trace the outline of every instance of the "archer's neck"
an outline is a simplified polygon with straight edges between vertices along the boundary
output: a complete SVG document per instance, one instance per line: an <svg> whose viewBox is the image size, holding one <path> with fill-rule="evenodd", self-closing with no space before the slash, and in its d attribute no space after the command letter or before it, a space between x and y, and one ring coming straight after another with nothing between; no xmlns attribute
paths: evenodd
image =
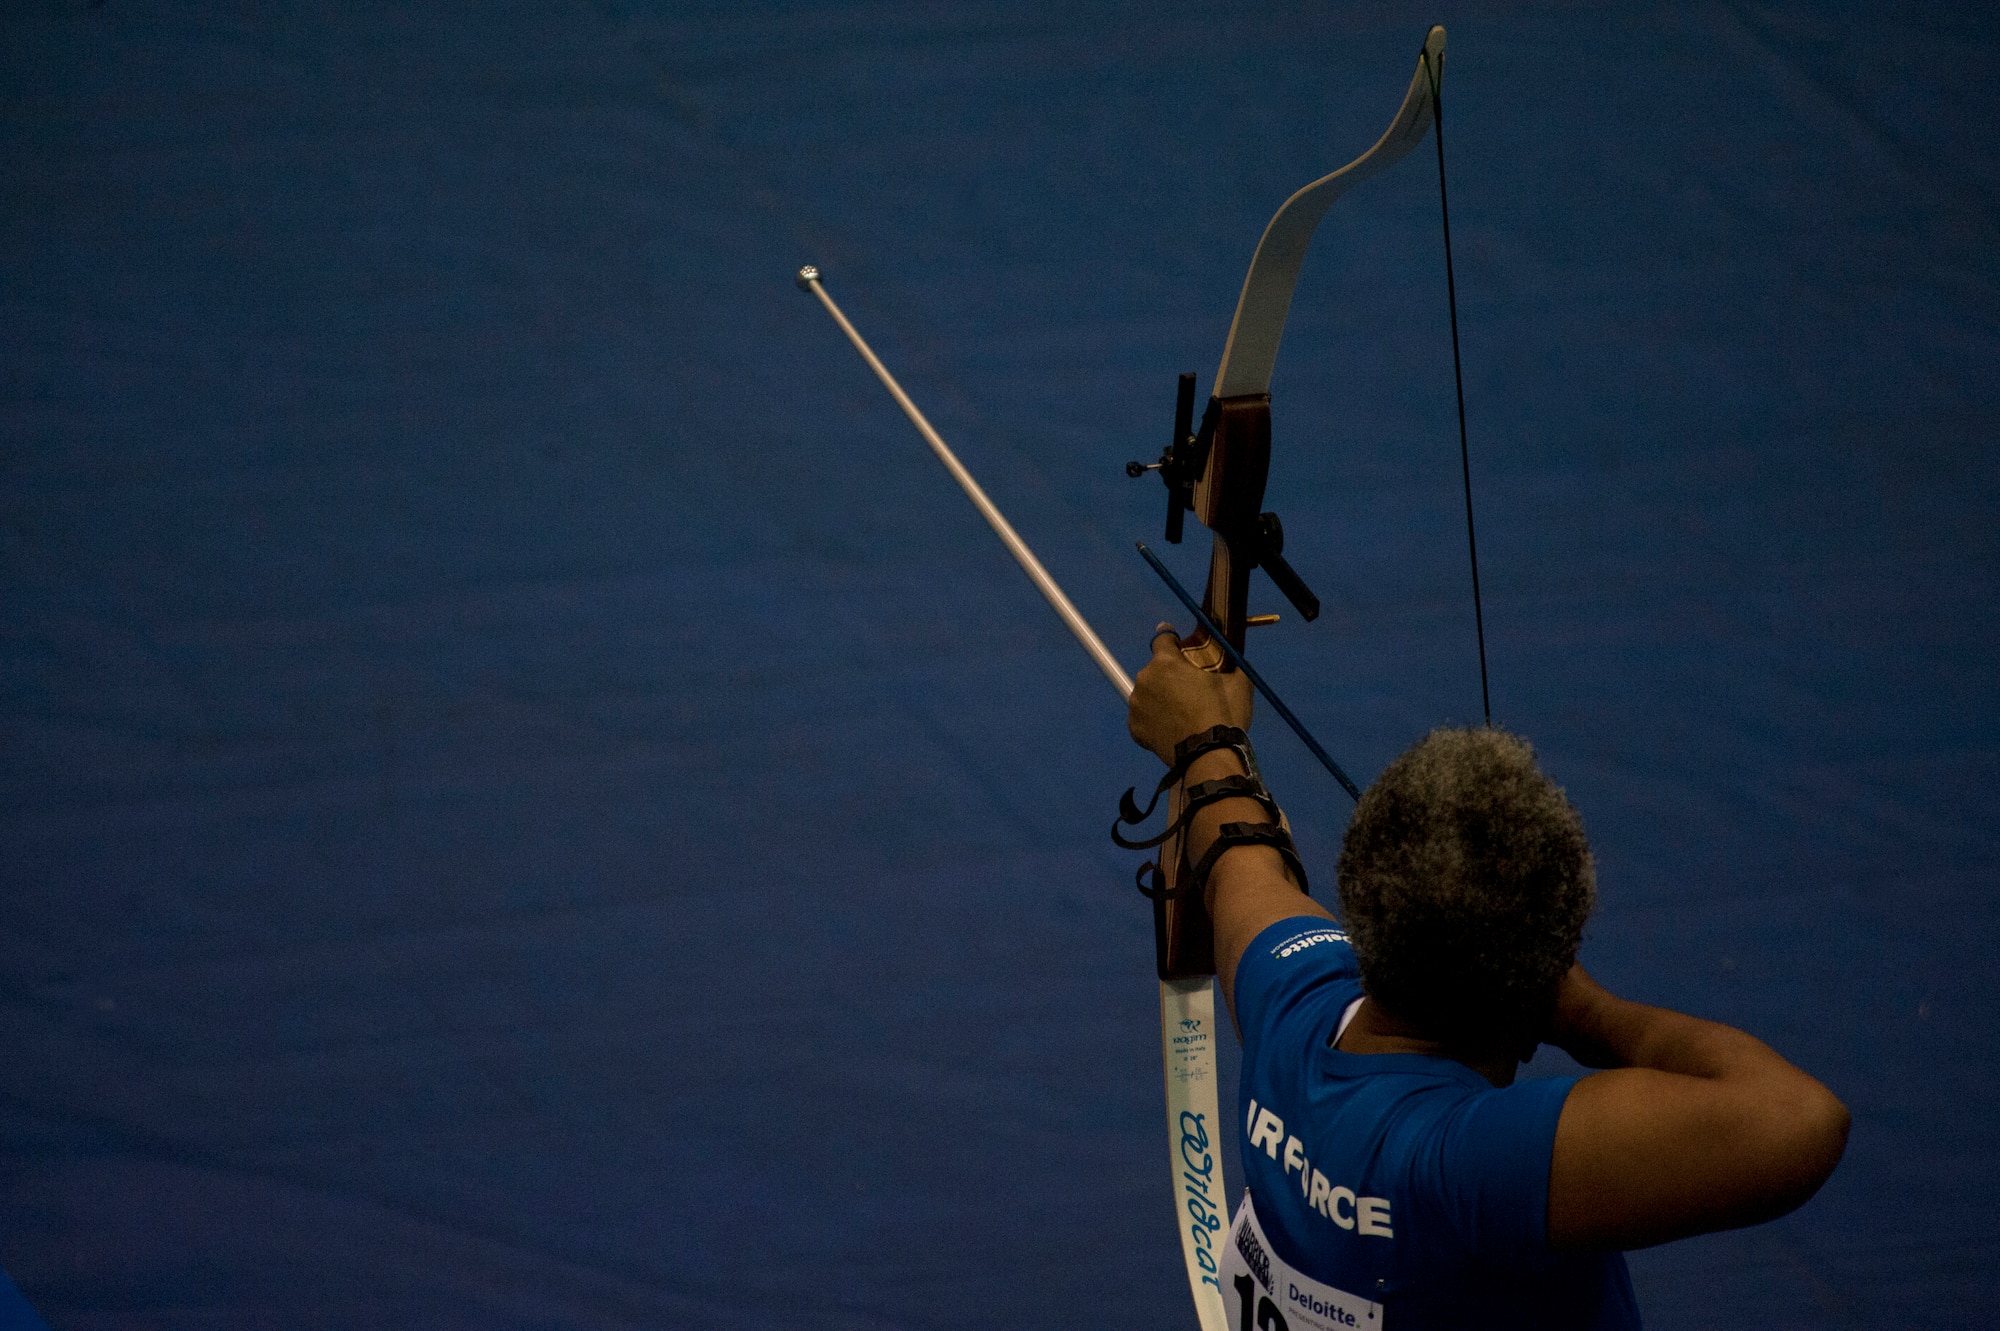
<svg viewBox="0 0 2000 1331"><path fill-rule="evenodd" d="M1513 1082L1519 1061L1512 1054L1490 1050L1457 1048L1424 1035L1416 1027L1393 1014L1372 999L1365 998L1334 1047L1343 1052L1362 1055L1393 1054L1417 1054L1451 1059L1471 1068L1497 1087L1505 1087Z"/></svg>

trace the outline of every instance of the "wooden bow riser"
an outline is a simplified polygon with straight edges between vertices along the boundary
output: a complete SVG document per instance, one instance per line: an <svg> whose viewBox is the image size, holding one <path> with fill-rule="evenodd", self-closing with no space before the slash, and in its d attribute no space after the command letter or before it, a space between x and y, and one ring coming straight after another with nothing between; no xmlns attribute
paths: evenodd
<svg viewBox="0 0 2000 1331"><path fill-rule="evenodd" d="M1270 463L1271 429L1268 393L1219 400L1213 437L1193 499L1194 515L1213 532L1213 549L1202 609L1239 651L1244 648L1250 575L1259 559L1258 527ZM1213 925L1205 905L1197 893L1176 894L1177 885L1192 879L1183 836L1178 834L1162 845L1160 862L1167 894L1155 899L1156 964L1162 980L1190 979L1215 973ZM1183 651L1192 664L1211 671L1225 668L1223 651L1202 634ZM1185 780L1170 793L1169 824L1177 824L1185 801Z"/></svg>

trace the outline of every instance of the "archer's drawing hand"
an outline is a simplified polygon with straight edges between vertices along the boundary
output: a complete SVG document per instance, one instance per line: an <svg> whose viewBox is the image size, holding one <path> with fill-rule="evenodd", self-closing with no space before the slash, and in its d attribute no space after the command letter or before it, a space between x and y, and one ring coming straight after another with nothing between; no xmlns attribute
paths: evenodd
<svg viewBox="0 0 2000 1331"><path fill-rule="evenodd" d="M1618 1001L1585 972L1581 964L1573 964L1560 982L1549 1028L1542 1041L1563 1050L1585 1066L1600 1069L1624 1066L1624 1061L1609 1047L1604 1035L1610 1007Z"/></svg>
<svg viewBox="0 0 2000 1331"><path fill-rule="evenodd" d="M1159 757L1163 763L1171 764L1175 746L1188 736L1224 723L1248 730L1252 713L1252 685L1240 671L1209 671L1190 663L1182 651L1183 643L1169 624L1162 624L1152 641L1153 659L1138 673L1128 709L1128 729L1136 742Z"/></svg>

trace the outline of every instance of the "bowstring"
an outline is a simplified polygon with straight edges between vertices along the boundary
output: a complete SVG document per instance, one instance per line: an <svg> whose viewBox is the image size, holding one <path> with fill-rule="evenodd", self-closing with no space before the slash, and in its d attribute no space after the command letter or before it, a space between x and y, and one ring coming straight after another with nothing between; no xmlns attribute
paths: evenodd
<svg viewBox="0 0 2000 1331"><path fill-rule="evenodd" d="M1425 50L1421 56L1430 86L1440 185L1440 195L1457 408L1470 561L1480 668L1482 703L1486 725L1491 727L1491 708L1487 661L1483 629L1483 613L1478 566L1457 311L1447 195L1440 82L1429 51Z"/></svg>

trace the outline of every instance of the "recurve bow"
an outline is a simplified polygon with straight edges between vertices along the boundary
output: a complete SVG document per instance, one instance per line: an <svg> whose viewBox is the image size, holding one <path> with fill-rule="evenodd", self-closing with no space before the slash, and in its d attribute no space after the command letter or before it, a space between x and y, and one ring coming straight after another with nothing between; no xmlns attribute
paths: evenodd
<svg viewBox="0 0 2000 1331"><path fill-rule="evenodd" d="M1189 511L1213 534L1203 605L1206 615L1240 653L1248 627L1268 620L1249 611L1250 573L1261 567L1305 621L1317 618L1320 602L1283 557L1283 528L1276 514L1263 510L1272 439L1270 381L1298 275L1314 231L1329 207L1346 191L1401 159L1420 143L1432 125L1447 36L1442 26L1430 28L1405 96L1391 124L1371 148L1345 166L1300 188L1283 203L1266 227L1248 269L1209 398L1197 428L1193 421L1195 374L1180 375L1171 442L1157 463L1128 463L1128 475L1157 471L1168 489L1166 540L1179 543ZM1189 870L1180 836L1163 845L1154 901L1157 967L1163 981L1198 980L1214 973L1212 924L1198 895L1175 890ZM1207 669L1225 668L1224 653L1199 630L1186 654ZM1169 822L1180 814L1181 790L1174 791Z"/></svg>

